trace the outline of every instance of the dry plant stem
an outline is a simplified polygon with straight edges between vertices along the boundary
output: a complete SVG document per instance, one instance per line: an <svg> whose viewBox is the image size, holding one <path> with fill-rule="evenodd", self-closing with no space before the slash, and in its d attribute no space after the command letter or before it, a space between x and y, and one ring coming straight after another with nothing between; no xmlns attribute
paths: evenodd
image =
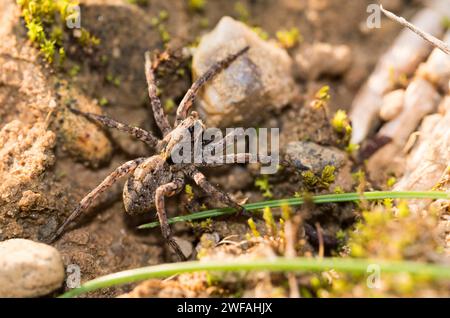
<svg viewBox="0 0 450 318"><path fill-rule="evenodd" d="M405 19L406 18L396 16L395 14L385 9L380 4L380 8L383 13L389 18L408 28L415 33L434 46L438 48L448 55L450 55L450 46L449 46L444 42L425 32L421 30Z"/></svg>
<svg viewBox="0 0 450 318"><path fill-rule="evenodd" d="M286 220L284 228L286 244L285 247L285 256L291 258L296 258L295 242L297 241L297 237L298 229L301 224L301 216L298 215L293 218ZM289 293L289 298L300 298L300 294L297 279L295 273L288 273Z"/></svg>

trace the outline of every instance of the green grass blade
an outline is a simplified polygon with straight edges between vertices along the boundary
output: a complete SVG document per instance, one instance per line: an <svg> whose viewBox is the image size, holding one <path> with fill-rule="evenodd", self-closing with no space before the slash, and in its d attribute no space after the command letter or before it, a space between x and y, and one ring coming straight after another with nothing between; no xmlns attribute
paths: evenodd
<svg viewBox="0 0 450 318"><path fill-rule="evenodd" d="M153 278L159 278L168 277L176 274L200 271L249 271L298 272L312 271L317 272L333 269L340 272L365 274L370 264L376 264L380 266L381 273L402 273L406 272L415 275L427 276L436 279L450 279L450 267L442 265L430 264L414 262L391 262L361 259L326 258L322 259L308 258L278 258L270 260L258 260L244 261L240 260L231 262L217 261L202 262L198 261L193 261L158 265L123 271L98 278L85 283L78 288L72 289L59 297L66 298L74 297L85 293L103 288L140 281Z"/></svg>
<svg viewBox="0 0 450 318"><path fill-rule="evenodd" d="M429 191L375 191L371 192L358 193L356 192L351 193L333 194L317 195L311 197L312 201L317 204L343 202L353 202L358 201L362 198L369 200L394 199L450 199L450 194L445 192ZM169 223L183 222L215 217L235 213L235 209L231 208L220 208L194 213L187 215L174 217L169 219ZM291 198L287 199L275 200L252 203L244 205L247 211L253 211L262 209L266 207L279 207L283 205L297 206L303 204L304 202L303 198ZM153 222L141 225L137 228L144 229L153 228L159 226L159 222Z"/></svg>

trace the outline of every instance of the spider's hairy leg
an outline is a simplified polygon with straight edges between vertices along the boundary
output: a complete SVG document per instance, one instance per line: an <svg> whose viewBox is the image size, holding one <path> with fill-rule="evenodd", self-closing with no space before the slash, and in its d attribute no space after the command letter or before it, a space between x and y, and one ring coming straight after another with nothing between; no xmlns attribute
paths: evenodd
<svg viewBox="0 0 450 318"><path fill-rule="evenodd" d="M83 112L74 108L70 107L69 109L76 114L82 115L91 120L97 121L107 127L112 128L118 129L120 131L125 132L144 142L153 148L157 146L159 140L149 132L145 130L138 127L134 127L123 123L118 122L110 118L105 116L92 113Z"/></svg>
<svg viewBox="0 0 450 318"><path fill-rule="evenodd" d="M157 124L164 137L171 131L171 127L167 117L164 112L161 102L157 95L157 87L155 81L155 77L149 52L145 52L145 72L148 88L148 92L151 104L154 117Z"/></svg>
<svg viewBox="0 0 450 318"><path fill-rule="evenodd" d="M239 214L245 212L245 208L239 204L229 197L227 193L219 189L210 183L206 178L204 174L195 168L191 166L187 170L188 175L206 194L210 196L215 200L220 202L228 206L235 208Z"/></svg>
<svg viewBox="0 0 450 318"><path fill-rule="evenodd" d="M250 153L239 153L237 154L230 154L222 156L214 157L214 161L195 164L195 166L212 167L216 167L232 163L248 163L254 160L256 161L256 156ZM257 155L261 162L266 163L271 161L273 159L269 156L268 156L257 154L259 155Z"/></svg>
<svg viewBox="0 0 450 318"><path fill-rule="evenodd" d="M169 197L174 195L183 187L184 183L184 179L180 177L169 183L160 186L156 189L155 196L155 202L157 213L159 220L163 237L167 242L171 248L175 251L181 260L185 260L186 258L182 252L180 247L172 237L171 230L168 221L165 208L165 197Z"/></svg>
<svg viewBox="0 0 450 318"><path fill-rule="evenodd" d="M64 231L69 224L78 217L81 213L89 208L93 202L100 194L104 192L112 186L116 181L134 171L138 166L141 163L146 159L144 158L140 158L126 162L117 168L109 175L94 189L83 198L71 214L65 221L58 229L48 241L52 242L57 239Z"/></svg>
<svg viewBox="0 0 450 318"><path fill-rule="evenodd" d="M215 141L211 143L206 146L205 147L206 152L209 152L214 149L220 150L224 151L223 150L231 144L234 144L235 139L236 139L240 137L244 134L244 130L233 130L233 131L229 133L224 137L216 142L217 141Z"/></svg>
<svg viewBox="0 0 450 318"><path fill-rule="evenodd" d="M247 46L234 54L230 55L214 64L200 77L193 83L191 87L185 95L179 105L176 115L175 127L184 119L186 118L189 110L192 106L196 95L201 87L208 81L210 80L221 71L228 66L235 60L240 56L249 50L249 46Z"/></svg>

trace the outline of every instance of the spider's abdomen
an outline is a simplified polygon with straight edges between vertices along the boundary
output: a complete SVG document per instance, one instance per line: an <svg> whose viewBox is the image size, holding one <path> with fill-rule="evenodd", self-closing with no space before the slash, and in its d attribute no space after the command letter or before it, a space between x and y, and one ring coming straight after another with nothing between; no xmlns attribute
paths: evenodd
<svg viewBox="0 0 450 318"><path fill-rule="evenodd" d="M149 158L138 166L134 172L125 183L123 193L123 199L125 210L128 214L141 214L150 212L155 206L155 194L156 190L159 186L167 183L172 180L172 174L167 164L163 158L159 156L154 156Z"/></svg>

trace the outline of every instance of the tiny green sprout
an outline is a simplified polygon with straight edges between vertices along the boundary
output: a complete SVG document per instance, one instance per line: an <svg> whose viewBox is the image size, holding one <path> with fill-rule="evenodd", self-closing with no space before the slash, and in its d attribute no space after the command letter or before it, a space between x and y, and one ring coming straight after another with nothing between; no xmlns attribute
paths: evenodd
<svg viewBox="0 0 450 318"><path fill-rule="evenodd" d="M332 125L336 132L346 134L349 130L351 133L351 128L347 114L344 110L338 110L335 114L331 122Z"/></svg>
<svg viewBox="0 0 450 318"><path fill-rule="evenodd" d="M341 143L346 144L350 142L352 131L352 127L349 119L346 112L343 110L338 110L334 115L331 121L331 124L333 128L342 138ZM350 154L354 150L353 146L348 145L346 149Z"/></svg>
<svg viewBox="0 0 450 318"><path fill-rule="evenodd" d="M253 27L252 30L263 40L268 40L269 38L269 34L264 30L260 27Z"/></svg>
<svg viewBox="0 0 450 318"><path fill-rule="evenodd" d="M313 100L312 105L313 108L318 109L325 107L331 98L330 93L330 88L328 85L324 85L326 86L321 87L316 93Z"/></svg>
<svg viewBox="0 0 450 318"><path fill-rule="evenodd" d="M247 221L248 224L252 234L255 237L260 237L261 235L257 229L256 225L253 219L254 218L249 218Z"/></svg>
<svg viewBox="0 0 450 318"><path fill-rule="evenodd" d="M302 175L304 185L309 189L312 189L318 184L319 180L317 176L310 170L309 170L301 172L301 177Z"/></svg>
<svg viewBox="0 0 450 318"><path fill-rule="evenodd" d="M323 170L319 181L324 188L328 188L335 180L335 174L334 176L335 171L335 167L330 165L326 165Z"/></svg>
<svg viewBox="0 0 450 318"><path fill-rule="evenodd" d="M31 42L36 42L38 43L44 40L45 36L44 31L42 26L39 22L33 21L29 21L31 22L27 23L28 32L27 33L29 38Z"/></svg>
<svg viewBox="0 0 450 318"><path fill-rule="evenodd" d="M393 204L393 200L388 198L387 198L383 200L383 204L385 209L387 213L392 213Z"/></svg>
<svg viewBox="0 0 450 318"><path fill-rule="evenodd" d="M160 21L165 21L169 18L169 14L167 10L161 10L160 12L159 10L158 16Z"/></svg>
<svg viewBox="0 0 450 318"><path fill-rule="evenodd" d="M266 175L262 175L264 176L258 177L255 181L255 186L259 188L262 191L263 197L268 198L272 198L273 196L272 192L271 191L271 187L269 183L268 176Z"/></svg>
<svg viewBox="0 0 450 318"><path fill-rule="evenodd" d="M162 24L161 23L158 27L158 29L161 40L164 44L168 43L171 39L170 33L167 31L166 27Z"/></svg>
<svg viewBox="0 0 450 318"><path fill-rule="evenodd" d="M271 235L275 235L277 232L277 227L275 221L273 217L273 214L270 207L265 207L263 211L263 218L265 222L267 230L270 236Z"/></svg>
<svg viewBox="0 0 450 318"><path fill-rule="evenodd" d="M53 41L45 39L43 43L40 44L41 51L45 59L48 63L52 63L54 58L55 52L55 41Z"/></svg>
<svg viewBox="0 0 450 318"><path fill-rule="evenodd" d="M284 221L288 221L291 217L292 213L292 210L290 206L286 204L284 204L281 206L282 218Z"/></svg>
<svg viewBox="0 0 450 318"><path fill-rule="evenodd" d="M189 201L192 201L194 197L194 194L192 186L188 184L186 184L185 188L185 192L187 196Z"/></svg>
<svg viewBox="0 0 450 318"><path fill-rule="evenodd" d="M77 38L79 43L80 44L85 47L86 46L97 46L100 44L101 40L90 33L90 32L83 28L81 28L80 31L79 37Z"/></svg>
<svg viewBox="0 0 450 318"><path fill-rule="evenodd" d="M359 148L360 146L357 144L353 143L349 143L345 148L345 151L350 155L354 155Z"/></svg>
<svg viewBox="0 0 450 318"><path fill-rule="evenodd" d="M171 113L173 109L174 109L176 105L173 99L169 98L170 99L165 100L164 105L164 109L166 112L167 113Z"/></svg>
<svg viewBox="0 0 450 318"><path fill-rule="evenodd" d="M333 191L334 193L339 194L344 193L344 191L341 186L336 186Z"/></svg>
<svg viewBox="0 0 450 318"><path fill-rule="evenodd" d="M397 206L397 213L398 217L402 217L400 218L406 217L410 215L410 210L408 205L406 201L405 200L401 200Z"/></svg>
<svg viewBox="0 0 450 318"><path fill-rule="evenodd" d="M59 57L59 65L62 66L65 60L66 56L66 55L64 47L60 47L58 51Z"/></svg>
<svg viewBox="0 0 450 318"><path fill-rule="evenodd" d="M205 29L209 27L210 23L208 18L206 17L204 17L200 19L200 23L199 24L201 28Z"/></svg>
<svg viewBox="0 0 450 318"><path fill-rule="evenodd" d="M450 18L449 16L445 16L444 18L443 16L441 23L444 29L446 30L450 30Z"/></svg>
<svg viewBox="0 0 450 318"><path fill-rule="evenodd" d="M388 178L387 182L386 183L386 184L388 188L392 188L396 182L397 180L396 178L392 176L393 177Z"/></svg>
<svg viewBox="0 0 450 318"><path fill-rule="evenodd" d="M160 22L159 18L155 17L152 17L150 21L151 25L154 27L158 26L160 23Z"/></svg>
<svg viewBox="0 0 450 318"><path fill-rule="evenodd" d="M281 45L283 47L287 49L293 48L294 47L303 40L303 39L298 28L294 27L289 30L281 30L276 32L276 37Z"/></svg>
<svg viewBox="0 0 450 318"><path fill-rule="evenodd" d="M108 99L106 97L102 97L99 102L99 105L102 106L107 106L109 103Z"/></svg>
<svg viewBox="0 0 450 318"><path fill-rule="evenodd" d="M141 6L147 6L149 4L149 0L127 0L128 3Z"/></svg>
<svg viewBox="0 0 450 318"><path fill-rule="evenodd" d="M190 10L200 12L204 10L207 3L207 1L205 0L189 0L188 2L188 6Z"/></svg>
<svg viewBox="0 0 450 318"><path fill-rule="evenodd" d="M106 76L106 80L107 82L112 84L117 87L119 87L121 83L121 81L120 76L115 76L111 74L107 74Z"/></svg>
<svg viewBox="0 0 450 318"><path fill-rule="evenodd" d="M234 11L235 11L237 15L239 20L243 22L248 22L250 15L248 10L246 6L241 2L236 2L234 5Z"/></svg>
<svg viewBox="0 0 450 318"><path fill-rule="evenodd" d="M74 77L78 75L80 71L81 68L80 67L78 64L76 64L72 66L69 71L69 76Z"/></svg>

